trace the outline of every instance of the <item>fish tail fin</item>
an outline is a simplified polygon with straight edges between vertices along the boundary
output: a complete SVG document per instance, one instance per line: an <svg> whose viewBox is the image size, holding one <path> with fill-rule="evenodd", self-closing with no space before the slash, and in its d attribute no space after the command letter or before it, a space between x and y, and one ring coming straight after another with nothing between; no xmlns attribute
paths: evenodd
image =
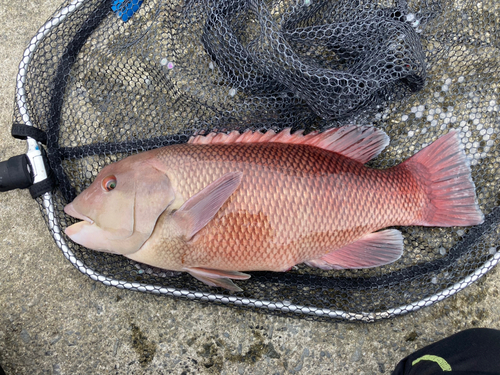
<svg viewBox="0 0 500 375"><path fill-rule="evenodd" d="M424 184L427 195L427 206L421 218L412 224L415 225L448 227L453 226L467 226L481 224L485 217L480 210L476 199L474 182L471 177L471 171L469 163L464 152L460 147L460 141L456 131L452 130L447 134L443 136L401 164L410 170L420 183Z"/></svg>

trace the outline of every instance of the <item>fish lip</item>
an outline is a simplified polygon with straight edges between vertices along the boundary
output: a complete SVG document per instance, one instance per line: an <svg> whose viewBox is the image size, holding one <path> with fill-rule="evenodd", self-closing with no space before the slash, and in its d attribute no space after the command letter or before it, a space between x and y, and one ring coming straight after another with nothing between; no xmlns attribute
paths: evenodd
<svg viewBox="0 0 500 375"><path fill-rule="evenodd" d="M80 214L74 207L72 202L64 207L64 212L70 216L74 217L74 218L86 221L91 224L94 224L94 221L88 217L82 214Z"/></svg>

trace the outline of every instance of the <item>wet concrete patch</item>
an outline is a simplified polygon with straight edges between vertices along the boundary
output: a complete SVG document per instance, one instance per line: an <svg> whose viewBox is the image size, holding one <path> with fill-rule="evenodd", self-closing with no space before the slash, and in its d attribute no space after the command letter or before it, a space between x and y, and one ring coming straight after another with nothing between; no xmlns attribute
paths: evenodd
<svg viewBox="0 0 500 375"><path fill-rule="evenodd" d="M132 333L131 339L133 348L139 357L139 362L141 366L146 367L154 358L156 351L156 344L150 341L137 325L131 322L130 325Z"/></svg>

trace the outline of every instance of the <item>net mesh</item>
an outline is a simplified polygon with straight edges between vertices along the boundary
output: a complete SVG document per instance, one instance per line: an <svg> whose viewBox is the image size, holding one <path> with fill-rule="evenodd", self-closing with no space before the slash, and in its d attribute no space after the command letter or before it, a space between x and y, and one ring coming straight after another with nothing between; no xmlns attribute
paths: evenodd
<svg viewBox="0 0 500 375"><path fill-rule="evenodd" d="M27 112L33 125L47 132L49 164L58 184L50 199L38 198L46 221L62 251L80 271L109 285L254 308L261 307L282 313L365 320L388 317L430 304L457 291L484 274L497 256L500 233L499 192L499 44L500 4L494 0L390 1L339 0L335 1L147 0L126 23L112 11L111 1L84 0L65 3L31 43L31 55L21 63L23 105L15 111L15 121L23 122ZM237 281L243 292L236 293L213 289L184 274L148 267L120 256L91 251L72 243L62 231L76 221L63 213L63 207L88 186L104 166L132 154L188 140L196 132L260 129L322 130L353 123L373 125L387 132L392 142L380 156L368 165L373 168L395 166L451 129L457 129L472 169L479 206L486 217L484 224L473 228L398 228L404 235L405 253L395 264L367 270L324 271L299 265L286 273L254 272L248 281Z"/></svg>

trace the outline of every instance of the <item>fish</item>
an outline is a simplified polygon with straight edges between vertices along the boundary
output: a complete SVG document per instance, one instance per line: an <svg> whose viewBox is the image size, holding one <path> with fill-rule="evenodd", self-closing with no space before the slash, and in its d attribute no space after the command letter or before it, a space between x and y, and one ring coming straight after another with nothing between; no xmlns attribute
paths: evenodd
<svg viewBox="0 0 500 375"><path fill-rule="evenodd" d="M385 169L368 168L365 164L378 156L390 142L386 133L374 127L350 125L321 132L283 131L214 133L193 136L187 143L167 146L129 156L102 169L92 183L64 208L65 213L81 221L66 228L65 233L74 242L92 250L120 254L135 261L168 270L186 272L208 285L235 291L243 290L232 281L250 278L248 271L284 272L301 263L326 270L371 268L393 263L402 256L404 248L402 233L393 226L470 226L483 223L484 217L477 203L470 167L456 131L451 130L401 164Z"/></svg>

